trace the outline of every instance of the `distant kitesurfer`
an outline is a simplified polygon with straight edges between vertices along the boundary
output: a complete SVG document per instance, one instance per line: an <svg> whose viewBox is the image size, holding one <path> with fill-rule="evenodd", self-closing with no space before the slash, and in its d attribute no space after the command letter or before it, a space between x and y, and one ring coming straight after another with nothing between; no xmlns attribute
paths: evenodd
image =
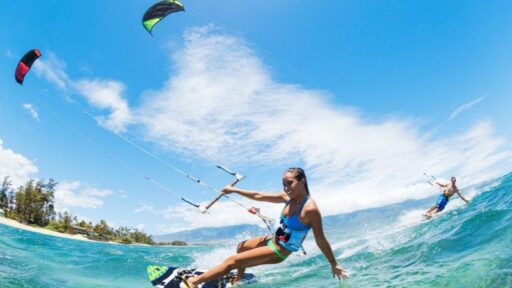
<svg viewBox="0 0 512 288"><path fill-rule="evenodd" d="M348 279L347 272L339 265L325 236L322 225L322 218L317 204L310 196L305 173L302 168L289 168L284 174L282 179L284 192L276 193L265 193L240 189L228 185L221 192L225 194L235 193L253 200L275 203L284 203L286 207L282 209L280 225L273 236L263 236L246 240L238 244L237 254L229 257L220 264L198 276L184 277L183 282L183 287L195 288L200 284L227 274L233 269L237 269L237 274L235 282L241 280L246 268L266 264L276 264L285 260L291 253L299 250L308 233L312 228L316 243L329 262L333 277L340 279Z"/></svg>
<svg viewBox="0 0 512 288"><path fill-rule="evenodd" d="M464 201L469 204L469 201L463 197L456 185L456 178L453 176L451 179L450 183L442 184L436 181L435 184L439 186L442 190L442 194L438 198L436 205L431 208L423 215L427 218L431 218L435 214L440 212L444 209L448 202L451 197L456 194Z"/></svg>

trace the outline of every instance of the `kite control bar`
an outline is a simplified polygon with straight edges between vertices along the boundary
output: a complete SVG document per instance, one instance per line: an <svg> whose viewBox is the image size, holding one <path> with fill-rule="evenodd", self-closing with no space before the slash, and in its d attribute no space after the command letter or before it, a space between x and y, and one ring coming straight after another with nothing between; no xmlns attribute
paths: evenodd
<svg viewBox="0 0 512 288"><path fill-rule="evenodd" d="M235 185L241 180L245 178L246 177L238 173L231 171L224 167L219 165L217 165L217 169L218 168L234 176L235 176L236 179L231 183L230 182L230 186L234 186ZM221 192L217 197L204 207L200 207L200 209L202 213L206 213L211 206L213 205L225 195Z"/></svg>
<svg viewBox="0 0 512 288"><path fill-rule="evenodd" d="M437 181L437 178L435 176L427 174L428 173L423 172L423 175L427 177L427 178L431 178L435 181ZM426 182L435 187L436 187L431 181L427 180L426 181Z"/></svg>

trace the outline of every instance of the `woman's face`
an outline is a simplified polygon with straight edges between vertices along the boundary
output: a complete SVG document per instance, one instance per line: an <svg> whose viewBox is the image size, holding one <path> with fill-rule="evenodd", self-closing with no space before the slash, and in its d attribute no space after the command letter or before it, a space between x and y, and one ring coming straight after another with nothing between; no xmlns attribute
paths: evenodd
<svg viewBox="0 0 512 288"><path fill-rule="evenodd" d="M299 181L295 178L294 174L290 172L286 172L283 176L283 189L286 194L292 199L300 195L301 195L301 193L305 191L304 186L304 179L303 179Z"/></svg>

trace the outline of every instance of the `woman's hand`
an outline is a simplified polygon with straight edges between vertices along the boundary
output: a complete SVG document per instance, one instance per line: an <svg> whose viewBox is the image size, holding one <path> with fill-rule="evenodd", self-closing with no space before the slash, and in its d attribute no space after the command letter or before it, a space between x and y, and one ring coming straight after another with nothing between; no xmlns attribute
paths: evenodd
<svg viewBox="0 0 512 288"><path fill-rule="evenodd" d="M236 193L238 191L235 187L231 185L228 185L224 187L221 192L223 194L227 194Z"/></svg>
<svg viewBox="0 0 512 288"><path fill-rule="evenodd" d="M339 265L335 263L331 265L332 272L333 276L333 278L336 277L339 279L343 279L344 280L348 279L347 271L345 270Z"/></svg>

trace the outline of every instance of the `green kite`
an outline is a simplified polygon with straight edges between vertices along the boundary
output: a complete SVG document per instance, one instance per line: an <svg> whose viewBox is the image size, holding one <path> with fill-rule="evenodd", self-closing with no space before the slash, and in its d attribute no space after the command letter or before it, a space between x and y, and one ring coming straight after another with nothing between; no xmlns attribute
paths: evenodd
<svg viewBox="0 0 512 288"><path fill-rule="evenodd" d="M163 0L151 6L145 13L142 19L142 23L144 27L150 34L154 26L160 21L167 16L172 13L183 11L185 10L183 5L180 1L176 0Z"/></svg>

